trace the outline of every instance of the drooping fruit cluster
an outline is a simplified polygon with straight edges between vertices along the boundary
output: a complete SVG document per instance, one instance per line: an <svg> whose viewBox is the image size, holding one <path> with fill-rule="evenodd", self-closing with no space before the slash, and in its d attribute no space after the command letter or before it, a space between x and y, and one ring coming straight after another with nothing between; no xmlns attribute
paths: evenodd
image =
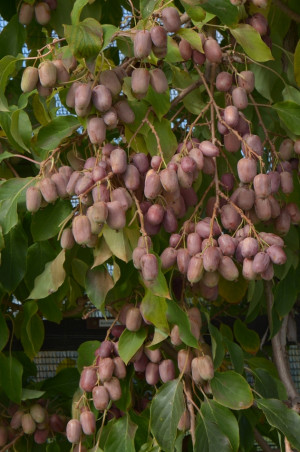
<svg viewBox="0 0 300 452"><path fill-rule="evenodd" d="M16 405L16 404L9 406L2 425L0 427L0 447L2 447L9 443L15 438L21 434L29 435L33 435L33 439L36 444L43 444L54 434L60 433L64 434L66 426L67 420L65 415L51 412L48 408L48 401L43 399L39 400L39 401L30 403L26 402L20 406ZM10 423L6 422L8 418L10 418Z"/></svg>
<svg viewBox="0 0 300 452"><path fill-rule="evenodd" d="M43 26L48 24L51 19L51 10L55 10L57 7L57 0L46 0L42 1L38 1L34 4L29 3L25 2L22 2L19 11L19 22L24 25L29 25L32 21L34 17L37 23Z"/></svg>

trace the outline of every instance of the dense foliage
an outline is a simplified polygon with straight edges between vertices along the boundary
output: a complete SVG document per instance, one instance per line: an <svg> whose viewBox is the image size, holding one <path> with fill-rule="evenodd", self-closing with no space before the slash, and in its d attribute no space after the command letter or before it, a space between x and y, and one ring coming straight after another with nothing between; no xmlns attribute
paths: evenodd
<svg viewBox="0 0 300 452"><path fill-rule="evenodd" d="M285 350L287 331L291 340L300 286L299 244L300 202L299 169L300 141L300 6L296 0L183 0L171 2L163 0L44 0L18 0L0 3L0 13L7 23L0 35L0 252L0 450L124 452L176 451L231 452L255 450L254 440L268 452L267 438L281 450L300 450L299 397L289 371ZM61 366L54 378L36 383L34 359L44 343L44 319L58 323L65 317L88 317L96 308L113 319L105 341L87 341L80 346L76 367L65 369ZM263 338L254 330L259 318L268 317L269 328ZM19 339L24 351L16 353L12 347L13 338Z"/></svg>

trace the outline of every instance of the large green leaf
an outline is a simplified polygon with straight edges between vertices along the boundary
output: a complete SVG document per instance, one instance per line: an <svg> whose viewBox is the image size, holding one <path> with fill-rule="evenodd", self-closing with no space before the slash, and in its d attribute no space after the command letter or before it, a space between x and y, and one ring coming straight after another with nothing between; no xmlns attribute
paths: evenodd
<svg viewBox="0 0 300 452"><path fill-rule="evenodd" d="M253 403L253 396L250 387L247 382L242 376L237 373L233 371L227 371L225 372L215 372L214 378L210 381L214 399L220 404L226 407L237 410L245 409L250 407Z"/></svg>
<svg viewBox="0 0 300 452"><path fill-rule="evenodd" d="M208 318L208 326L211 338L212 344L212 350L214 366L215 369L218 369L222 362L225 354L225 350L222 341L222 335L217 328L210 323Z"/></svg>
<svg viewBox="0 0 300 452"><path fill-rule="evenodd" d="M296 47L294 55L294 73L296 82L299 87L300 87L300 40L299 40Z"/></svg>
<svg viewBox="0 0 300 452"><path fill-rule="evenodd" d="M123 361L127 364L143 344L146 338L148 333L147 328L142 328L136 332L130 331L125 329L120 337L118 344L118 350L119 354Z"/></svg>
<svg viewBox="0 0 300 452"><path fill-rule="evenodd" d="M260 339L258 335L254 330L250 330L244 322L243 322L239 319L237 319L234 324L234 334L236 339L240 344L243 349L247 352L252 354L256 354L259 349L260 345Z"/></svg>
<svg viewBox="0 0 300 452"><path fill-rule="evenodd" d="M0 36L0 58L2 58L6 55L11 55L15 56L22 51L22 48L24 44L26 34L24 26L20 24L18 19L18 15L14 15L7 25L2 29Z"/></svg>
<svg viewBox="0 0 300 452"><path fill-rule="evenodd" d="M265 44L260 35L253 27L247 24L240 24L235 28L229 29L236 40L242 47L246 54L251 58L256 61L261 62L269 61L274 59L271 52L270 48Z"/></svg>
<svg viewBox="0 0 300 452"><path fill-rule="evenodd" d="M76 0L73 7L71 14L71 18L72 24L78 24L80 20L80 17L83 7L91 1L89 0Z"/></svg>
<svg viewBox="0 0 300 452"><path fill-rule="evenodd" d="M28 245L27 244L27 237L21 225L17 225L4 237L5 243L5 248L1 251L2 256L0 270L0 282L5 289L10 293L15 289L22 280L26 271L26 257Z"/></svg>
<svg viewBox="0 0 300 452"><path fill-rule="evenodd" d="M178 34L188 42L189 42L192 47L202 53L204 53L203 48L202 41L200 35L195 31L189 28L182 28L176 33Z"/></svg>
<svg viewBox="0 0 300 452"><path fill-rule="evenodd" d="M282 402L278 400L274 399L259 399L256 401L258 407L263 410L268 422L274 427L278 429L286 436L290 443L295 449L300 450L300 438L299 434L300 428L300 418L299 414L295 411L289 408Z"/></svg>
<svg viewBox="0 0 300 452"><path fill-rule="evenodd" d="M0 190L0 224L2 227L4 235L6 234L17 224L18 220L17 208L19 203L23 203L25 200L26 188L32 184L33 178L13 178L6 181L1 185Z"/></svg>
<svg viewBox="0 0 300 452"><path fill-rule="evenodd" d="M64 200L60 200L53 204L49 204L44 208L37 211L32 217L31 228L31 232L35 241L44 241L49 239L58 235L62 222L69 216L73 209L70 201Z"/></svg>
<svg viewBox="0 0 300 452"><path fill-rule="evenodd" d="M239 429L237 420L233 413L227 408L219 404L213 400L206 399L206 403L202 403L201 407L201 411L205 418L211 422L215 423L221 431L229 440L233 451L237 452L239 447Z"/></svg>
<svg viewBox="0 0 300 452"><path fill-rule="evenodd" d="M145 96L145 100L149 102L153 109L159 120L161 120L164 115L170 110L170 96L169 91L168 91L164 93L158 93L151 87L153 86L149 86L148 92L146 98Z"/></svg>
<svg viewBox="0 0 300 452"><path fill-rule="evenodd" d="M17 63L22 57L23 59L23 55L20 56L16 58L16 57L9 55L5 55L0 61L0 111L4 112L5 111L9 111L8 104L7 100L5 96L5 89L8 81L10 77L14 74L16 70Z"/></svg>
<svg viewBox="0 0 300 452"><path fill-rule="evenodd" d="M118 258L126 262L132 259L132 251L133 251L124 229L117 231L112 229L106 225L105 225L103 229L103 234L106 243L114 255Z"/></svg>
<svg viewBox="0 0 300 452"><path fill-rule="evenodd" d="M23 306L23 318L21 328L21 342L25 352L28 357L32 359L36 356L40 349L43 343L44 339L44 325L42 319L37 315L38 307L37 303L34 301L27 301Z"/></svg>
<svg viewBox="0 0 300 452"><path fill-rule="evenodd" d="M47 263L44 270L40 275L36 277L34 282L34 286L28 298L31 299L40 299L44 298L53 293L57 291L59 287L63 284L66 274L64 267L65 257L65 250L62 250L53 261Z"/></svg>
<svg viewBox="0 0 300 452"><path fill-rule="evenodd" d="M151 421L151 430L159 446L166 452L174 452L174 447L176 436L178 423L183 413L185 406L183 391L183 386L181 380L176 379L164 384L158 391L152 401L150 411Z"/></svg>
<svg viewBox="0 0 300 452"><path fill-rule="evenodd" d="M29 291L33 290L34 285L34 281L36 277L40 274L42 268L44 268L47 263L55 258L57 253L55 249L50 244L47 240L44 242L36 242L31 245L28 249L27 256L27 266L26 273L24 279L26 285Z"/></svg>
<svg viewBox="0 0 300 452"><path fill-rule="evenodd" d="M4 354L0 354L0 384L2 388L10 400L18 404L22 403L21 402L22 390L22 381L23 367L17 359L10 355L6 357Z"/></svg>
<svg viewBox="0 0 300 452"><path fill-rule="evenodd" d="M253 372L255 379L255 389L262 397L267 398L274 398L282 400L287 400L287 394L284 386L282 382L278 379L272 376L269 372L264 369L257 368Z"/></svg>
<svg viewBox="0 0 300 452"><path fill-rule="evenodd" d="M9 330L4 317L1 311L0 312L0 352L2 351L6 344L9 338Z"/></svg>
<svg viewBox="0 0 300 452"><path fill-rule="evenodd" d="M143 19L147 19L152 13L156 7L156 5L159 5L159 0L140 0L140 8L141 14Z"/></svg>
<svg viewBox="0 0 300 452"><path fill-rule="evenodd" d="M105 446L105 452L135 452L134 441L135 434L137 429L137 425L131 421L128 412L124 416L116 421L112 427L107 438Z"/></svg>
<svg viewBox="0 0 300 452"><path fill-rule="evenodd" d="M98 21L92 18L86 18L81 22L75 25L64 25L65 36L71 50L75 57L80 58L89 58L94 57L98 54L101 49L103 40L103 35L101 27Z"/></svg>
<svg viewBox="0 0 300 452"><path fill-rule="evenodd" d="M80 124L77 118L73 116L58 116L46 125L40 128L38 134L36 144L37 147L49 151L55 149L63 140L71 135L80 125Z"/></svg>
<svg viewBox="0 0 300 452"><path fill-rule="evenodd" d="M210 416L207 416L206 413L201 410L202 416L199 413L196 420L195 441L194 451L209 452L219 452L220 450L226 452L233 452L233 449L227 436L221 430L218 424L213 421Z"/></svg>
<svg viewBox="0 0 300 452"><path fill-rule="evenodd" d="M96 340L92 341L87 341L81 344L78 349L77 367L79 372L82 372L84 366L89 366L94 363L93 362L95 359L95 350L100 346L100 342Z"/></svg>
<svg viewBox="0 0 300 452"><path fill-rule="evenodd" d="M160 330L168 334L169 332L169 326L166 317L168 307L165 299L161 297L154 295L151 291L147 290L141 304L141 310L145 319L153 323L154 326Z"/></svg>
<svg viewBox="0 0 300 452"><path fill-rule="evenodd" d="M71 367L60 370L57 375L52 378L49 378L43 381L41 389L45 391L48 397L57 397L61 394L71 398L73 397L74 393L78 388L79 380L79 375L78 370L74 367Z"/></svg>
<svg viewBox="0 0 300 452"><path fill-rule="evenodd" d="M236 372L241 374L243 373L244 363L244 355L242 350L240 346L235 343L227 338L223 338L224 343L227 348L230 355L230 358L233 365L234 369Z"/></svg>
<svg viewBox="0 0 300 452"><path fill-rule="evenodd" d="M102 311L104 310L105 303L105 299L107 294L114 286L114 282L108 271L104 266L99 268L95 268L87 271L86 276L86 291L88 296L90 300L96 307Z"/></svg>
<svg viewBox="0 0 300 452"><path fill-rule="evenodd" d="M25 111L21 110L16 110L12 113L11 118L10 133L14 140L20 147L26 151L30 152L30 144L32 136L32 128L30 120L28 115Z"/></svg>
<svg viewBox="0 0 300 452"><path fill-rule="evenodd" d="M276 111L279 117L288 129L296 135L300 135L300 106L294 102L290 101L284 101L282 102L278 102L272 106Z"/></svg>
<svg viewBox="0 0 300 452"><path fill-rule="evenodd" d="M276 286L274 296L274 306L280 317L283 317L289 313L297 299L297 295L298 293L296 285L296 280L298 271L291 268L284 279L281 280Z"/></svg>
<svg viewBox="0 0 300 452"><path fill-rule="evenodd" d="M195 337L191 332L190 324L186 313L179 307L177 303L172 300L167 300L168 307L167 316L169 322L175 325L178 325L181 340L187 345L191 347L198 348L198 343Z"/></svg>
<svg viewBox="0 0 300 452"><path fill-rule="evenodd" d="M202 8L208 12L218 16L222 23L231 26L236 23L237 23L238 19L238 8L232 5L229 0L207 0L204 2L199 2Z"/></svg>

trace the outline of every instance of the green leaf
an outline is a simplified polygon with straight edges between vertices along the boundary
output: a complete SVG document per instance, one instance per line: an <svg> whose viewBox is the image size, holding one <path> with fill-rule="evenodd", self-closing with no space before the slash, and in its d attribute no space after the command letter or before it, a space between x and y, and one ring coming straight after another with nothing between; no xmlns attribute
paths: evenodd
<svg viewBox="0 0 300 452"><path fill-rule="evenodd" d="M300 106L294 102L288 101L284 101L282 102L278 102L271 107L275 109L279 117L288 129L296 135L300 135Z"/></svg>
<svg viewBox="0 0 300 452"><path fill-rule="evenodd" d="M223 360L225 354L225 350L223 345L222 342L222 335L217 328L210 323L208 318L208 328L211 336L212 346L212 350L214 366L215 369L219 368Z"/></svg>
<svg viewBox="0 0 300 452"><path fill-rule="evenodd" d="M7 25L2 29L0 36L0 58L2 58L6 55L11 55L15 56L22 51L22 48L25 40L26 34L25 27L20 23L18 19L18 15L14 15Z"/></svg>
<svg viewBox="0 0 300 452"><path fill-rule="evenodd" d="M260 35L253 27L247 24L240 24L235 28L229 29L236 40L241 46L247 55L255 61L262 62L268 61L274 59L271 52L270 48L265 44Z"/></svg>
<svg viewBox="0 0 300 452"><path fill-rule="evenodd" d="M157 135L157 138L151 130L149 132L145 138L147 148L151 156L157 155L158 149L158 141L160 145L163 153L164 158L167 164L171 159L175 152L177 148L177 140L171 128L171 124L167 119L163 118L161 122L155 119L154 118L153 125Z"/></svg>
<svg viewBox="0 0 300 452"><path fill-rule="evenodd" d="M107 294L114 286L114 282L107 269L103 267L99 268L92 269L87 271L86 276L86 291L88 296L90 300L100 311L104 310L105 303L105 299Z"/></svg>
<svg viewBox="0 0 300 452"><path fill-rule="evenodd" d="M147 328L142 328L136 332L128 331L130 330L125 329L121 335L118 344L118 351L120 356L125 363L127 365L130 360L142 345L147 337Z"/></svg>
<svg viewBox="0 0 300 452"><path fill-rule="evenodd" d="M78 349L77 367L79 372L83 372L82 371L85 366L89 366L93 364L93 362L95 359L95 351L100 345L100 341L96 340L92 341L87 341L81 344Z"/></svg>
<svg viewBox="0 0 300 452"><path fill-rule="evenodd" d="M118 28L113 25L109 24L104 24L106 25L102 25L103 36L103 40L102 49L104 50L110 43L113 36L118 30Z"/></svg>
<svg viewBox="0 0 300 452"><path fill-rule="evenodd" d="M181 0L180 1L189 17L195 22L201 22L205 19L206 13L204 9L199 5L199 0L189 0L185 1Z"/></svg>
<svg viewBox="0 0 300 452"><path fill-rule="evenodd" d="M230 26L238 22L238 9L231 4L229 0L208 0L205 2L199 2L204 10L219 17L219 18L223 24Z"/></svg>
<svg viewBox="0 0 300 452"><path fill-rule="evenodd" d="M24 279L26 285L29 291L33 290L34 284L34 279L40 274L41 268L44 268L47 263L55 258L57 253L47 240L44 242L36 242L31 245L28 249L27 256L27 266L26 273Z"/></svg>
<svg viewBox="0 0 300 452"><path fill-rule="evenodd" d="M210 399L207 398L205 403L202 403L201 407L201 411L205 418L211 422L216 424L222 433L228 438L230 442L231 448L234 452L237 452L239 448L239 429L237 420L233 413L227 408Z"/></svg>
<svg viewBox="0 0 300 452"><path fill-rule="evenodd" d="M53 293L57 291L59 287L63 284L66 274L64 267L65 257L65 250L62 250L53 261L47 263L44 270L40 275L36 277L34 282L34 286L28 298L29 299L40 299L44 298Z"/></svg>
<svg viewBox="0 0 300 452"><path fill-rule="evenodd" d="M299 435L300 427L300 418L299 414L295 411L291 409L287 408L285 404L278 400L274 399L257 399L257 405L264 413L266 417L268 422L274 427L278 429L286 436L292 447L299 450L300 448L300 439Z"/></svg>
<svg viewBox="0 0 300 452"><path fill-rule="evenodd" d="M67 368L60 370L58 374L54 378L49 378L43 382L41 389L46 391L47 398L52 396L56 398L61 394L71 398L73 397L74 393L78 388L79 380L79 374L77 369L74 367L72 368Z"/></svg>
<svg viewBox="0 0 300 452"><path fill-rule="evenodd" d="M184 97L183 102L184 105L187 110L192 113L196 115L199 115L200 113L206 105L203 101L201 93L201 91L199 88L194 90L186 96Z"/></svg>
<svg viewBox="0 0 300 452"><path fill-rule="evenodd" d="M145 319L153 323L154 326L163 332L169 334L169 326L166 317L168 307L165 298L159 297L153 294L151 291L147 290L140 307L141 310Z"/></svg>
<svg viewBox="0 0 300 452"><path fill-rule="evenodd" d="M11 153L7 151L5 151L1 154L0 155L0 162L1 162L6 159L13 157L14 157L14 154Z"/></svg>
<svg viewBox="0 0 300 452"><path fill-rule="evenodd" d="M105 452L135 452L134 441L135 434L137 429L137 425L131 421L128 413L117 420L112 427L108 435L107 440L105 444Z"/></svg>
<svg viewBox="0 0 300 452"><path fill-rule="evenodd" d="M167 313L167 317L170 323L178 325L181 340L187 345L194 348L198 348L198 342L194 336L191 332L190 324L186 313L179 307L177 303L172 300L167 300L168 309Z"/></svg>
<svg viewBox="0 0 300 452"><path fill-rule="evenodd" d="M202 417L199 413L196 420L195 441L194 451L209 452L217 452L221 450L225 452L233 452L230 442L228 438L221 430L218 424L211 420L210 416L207 416L205 412L203 413L201 408Z"/></svg>
<svg viewBox="0 0 300 452"><path fill-rule="evenodd" d="M32 106L34 115L37 120L42 126L46 126L50 121L51 123L51 118L48 111L47 105L44 98L42 98L39 94L35 94L33 97L32 102Z"/></svg>
<svg viewBox="0 0 300 452"><path fill-rule="evenodd" d="M153 12L156 7L160 3L159 0L140 0L140 10L142 17L142 19L147 19Z"/></svg>
<svg viewBox="0 0 300 452"><path fill-rule="evenodd" d="M122 393L121 399L115 402L115 404L121 411L126 412L128 411L132 404L132 390L134 374L134 368L132 365L131 368L127 369L126 377L120 380L119 379Z"/></svg>
<svg viewBox="0 0 300 452"><path fill-rule="evenodd" d="M176 32L178 34L188 42L189 42L193 49L195 49L202 53L204 53L202 42L200 35L200 34L189 28L182 28Z"/></svg>
<svg viewBox="0 0 300 452"><path fill-rule="evenodd" d="M300 87L300 40L299 40L296 47L294 55L294 74L297 85Z"/></svg>
<svg viewBox="0 0 300 452"><path fill-rule="evenodd" d="M85 5L89 3L91 1L87 0L76 0L73 7L71 14L71 20L73 25L77 25L79 23L80 19L81 12Z"/></svg>
<svg viewBox="0 0 300 452"><path fill-rule="evenodd" d="M229 303L234 304L238 303L242 300L246 293L248 286L248 281L243 278L240 273L238 280L233 282L225 279L221 277L219 281L219 294Z"/></svg>
<svg viewBox="0 0 300 452"><path fill-rule="evenodd" d="M43 343L44 337L44 327L43 322L40 317L36 314L38 310L38 304L34 301L27 301L23 306L23 319L21 327L21 342L25 352L28 357L32 359L36 356L40 349Z"/></svg>
<svg viewBox="0 0 300 452"><path fill-rule="evenodd" d="M0 352L1 352L7 343L10 333L4 317L1 311L0 312Z"/></svg>
<svg viewBox="0 0 300 452"><path fill-rule="evenodd" d="M5 247L2 251L2 259L0 269L0 282L5 289L10 293L12 293L23 279L26 271L26 256L28 247L27 242L27 237L21 225L17 225L4 237Z"/></svg>
<svg viewBox="0 0 300 452"><path fill-rule="evenodd" d="M11 135L15 141L20 147L26 151L30 152L30 144L32 136L32 128L31 123L29 117L25 111L21 110L17 110L12 113L11 118L11 122L10 129Z"/></svg>
<svg viewBox="0 0 300 452"><path fill-rule="evenodd" d="M32 184L33 178L13 178L8 180L1 185L0 190L0 224L2 227L4 235L6 234L17 224L18 220L17 208L19 203L25 202L25 188Z"/></svg>
<svg viewBox="0 0 300 452"><path fill-rule="evenodd" d="M177 431L177 426L185 408L185 404L183 392L183 387L182 383L179 379L175 379L164 384L158 391L151 402L150 415L151 430L159 446L166 452L174 452L174 447Z"/></svg>
<svg viewBox="0 0 300 452"><path fill-rule="evenodd" d="M278 379L269 374L269 372L264 369L257 368L253 372L255 379L255 389L262 397L267 398L274 398L282 400L287 400L287 394L284 386L282 382Z"/></svg>
<svg viewBox="0 0 300 452"><path fill-rule="evenodd" d="M280 317L283 317L289 313L297 299L298 291L296 286L297 270L291 268L284 279L281 280L276 286L274 296L274 306Z"/></svg>
<svg viewBox="0 0 300 452"><path fill-rule="evenodd" d="M170 110L170 95L168 90L166 93L158 93L151 87L153 86L149 86L148 92L146 98L145 96L145 100L149 102L151 105L159 120L161 120L164 115Z"/></svg>
<svg viewBox="0 0 300 452"><path fill-rule="evenodd" d="M111 250L108 246L103 236L98 241L96 246L93 251L94 257L94 262L92 268L99 266L106 262L113 254Z"/></svg>
<svg viewBox="0 0 300 452"><path fill-rule="evenodd" d="M86 18L81 22L76 25L64 25L65 36L70 48L72 52L76 58L90 58L94 57L98 54L101 49L103 40L103 35L101 27L98 21L92 18Z"/></svg>
<svg viewBox="0 0 300 452"><path fill-rule="evenodd" d="M35 241L45 241L57 236L60 230L60 226L65 219L69 216L73 209L70 201L60 199L54 204L49 204L44 208L39 210L32 216L31 229L32 236Z"/></svg>
<svg viewBox="0 0 300 452"><path fill-rule="evenodd" d="M175 63L180 62L182 61L182 57L180 52L179 49L177 42L169 36L168 35L167 42L167 54L165 58L163 59L168 63Z"/></svg>
<svg viewBox="0 0 300 452"><path fill-rule="evenodd" d="M220 404L227 407L235 410L239 410L249 408L253 403L253 396L250 387L247 382L242 376L237 373L233 371L228 371L220 373L216 371L214 377L210 382L214 399Z"/></svg>
<svg viewBox="0 0 300 452"><path fill-rule="evenodd" d="M19 55L17 58L10 55L5 55L0 61L0 111L4 112L9 111L8 104L7 100L5 96L5 89L9 79L15 72L17 63L20 59L24 58L23 55Z"/></svg>
<svg viewBox="0 0 300 452"><path fill-rule="evenodd" d="M234 333L235 337L245 351L252 354L256 354L259 349L260 345L260 339L258 335L255 331L248 329L246 324L239 319L237 319L234 324Z"/></svg>
<svg viewBox="0 0 300 452"><path fill-rule="evenodd" d="M37 147L44 150L52 150L59 146L59 145L63 140L71 135L80 125L79 120L75 117L70 115L68 116L59 116L55 118L50 122L46 125L41 127L39 130L36 143Z"/></svg>
<svg viewBox="0 0 300 452"><path fill-rule="evenodd" d="M227 348L230 355L230 358L233 365L234 369L237 373L241 374L243 373L244 365L244 355L242 349L234 342L226 338L223 338L224 343Z"/></svg>
<svg viewBox="0 0 300 452"><path fill-rule="evenodd" d="M27 388L22 388L22 393L21 400L23 401L37 399L41 398L45 393L44 391L35 390Z"/></svg>
<svg viewBox="0 0 300 452"><path fill-rule="evenodd" d="M110 249L113 255L114 255L125 262L127 262L132 259L132 249L129 241L125 233L124 229L117 231L112 229L106 225L105 225L102 231L106 243Z"/></svg>
<svg viewBox="0 0 300 452"><path fill-rule="evenodd" d="M21 402L22 392L22 381L23 367L17 359L10 355L6 357L2 354L0 354L0 384L2 388L10 400L18 404L22 403Z"/></svg>

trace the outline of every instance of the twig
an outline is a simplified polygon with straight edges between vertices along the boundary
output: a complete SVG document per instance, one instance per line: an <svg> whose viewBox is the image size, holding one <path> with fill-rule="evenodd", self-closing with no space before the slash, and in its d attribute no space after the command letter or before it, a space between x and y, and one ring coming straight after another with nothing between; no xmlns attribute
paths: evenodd
<svg viewBox="0 0 300 452"><path fill-rule="evenodd" d="M280 9L288 16L293 20L298 23L300 23L300 15L291 9L284 3L280 0L273 0L273 3L278 6L279 10Z"/></svg>
<svg viewBox="0 0 300 452"><path fill-rule="evenodd" d="M170 109L171 109L179 103L185 97L192 91L197 88L202 84L202 80L200 79L190 85L186 88L182 90L178 96L171 102Z"/></svg>
<svg viewBox="0 0 300 452"><path fill-rule="evenodd" d="M160 139L155 128L151 122L147 118L145 122L147 123L150 128L156 139L158 150L163 163L165 166L165 167L167 166L165 161L164 158L162 149L160 141Z"/></svg>
<svg viewBox="0 0 300 452"><path fill-rule="evenodd" d="M264 439L257 429L254 429L254 436L256 441L260 447L261 447L263 451L268 452L274 452L274 451L268 444Z"/></svg>
<svg viewBox="0 0 300 452"><path fill-rule="evenodd" d="M191 384L190 379L188 376L185 380L185 391L187 398L187 406L190 416L190 430L193 446L195 446L195 416L193 402L192 397Z"/></svg>
<svg viewBox="0 0 300 452"><path fill-rule="evenodd" d="M271 340L274 360L279 376L285 387L288 396L292 401L300 396L299 395L298 392L292 379L285 351L282 346L280 338L282 333L282 326L279 331L273 336ZM269 326L273 325L272 324L272 309L274 300L272 290L272 283L269 281L264 281L264 288L265 292L267 309Z"/></svg>
<svg viewBox="0 0 300 452"><path fill-rule="evenodd" d="M14 438L11 442L7 444L1 449L0 448L0 452L5 452L9 450L11 446L13 446L18 439L24 435L24 432L22 432Z"/></svg>

